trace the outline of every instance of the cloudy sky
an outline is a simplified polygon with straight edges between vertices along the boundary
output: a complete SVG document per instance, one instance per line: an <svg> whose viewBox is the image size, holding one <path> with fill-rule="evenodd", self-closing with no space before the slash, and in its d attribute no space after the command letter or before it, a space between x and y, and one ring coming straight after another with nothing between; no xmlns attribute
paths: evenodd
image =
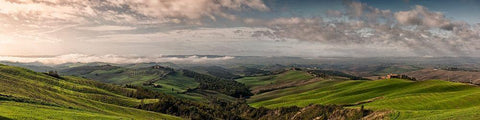
<svg viewBox="0 0 480 120"><path fill-rule="evenodd" d="M480 57L480 0L352 0L207 0L0 0L0 56L46 56L121 55L149 56L168 55L195 55L262 56L285 56L308 57L337 56L350 57L415 56L469 56Z"/></svg>

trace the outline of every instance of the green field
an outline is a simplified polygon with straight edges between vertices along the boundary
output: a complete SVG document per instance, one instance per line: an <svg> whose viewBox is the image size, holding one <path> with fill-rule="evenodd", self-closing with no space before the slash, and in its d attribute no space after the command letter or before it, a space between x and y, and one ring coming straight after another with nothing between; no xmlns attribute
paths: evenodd
<svg viewBox="0 0 480 120"><path fill-rule="evenodd" d="M173 74L161 79L154 83L159 85L163 87L156 89L162 92L168 93L171 92L184 92L188 89L190 88L191 89L198 87L199 83L194 80L194 78L192 78L184 76L182 72L180 71L178 71ZM173 89L174 91L171 90Z"/></svg>
<svg viewBox="0 0 480 120"><path fill-rule="evenodd" d="M251 77L246 77L239 79L237 79L238 82L243 83L248 87L260 86L264 85L280 83L285 82L287 82L299 80L308 80L314 78L313 76L303 71L287 71L285 72L280 74L274 75L265 76Z"/></svg>
<svg viewBox="0 0 480 120"><path fill-rule="evenodd" d="M116 68L118 69L108 70L97 70L85 75L88 78L93 78L102 82L122 85L123 84L129 84L140 85L149 80L156 79L160 78L164 72L165 71L153 69L134 69L120 68Z"/></svg>
<svg viewBox="0 0 480 120"><path fill-rule="evenodd" d="M154 83L162 87L156 88L152 86L147 86L147 88L164 93L166 93L177 97L184 98L191 100L205 101L205 100L201 94L192 93L188 93L182 94L180 93L187 91L188 88L193 89L197 87L198 87L199 83L194 80L194 78L192 78L184 76L182 71L178 71L174 73L166 76L165 78L162 78Z"/></svg>
<svg viewBox="0 0 480 120"><path fill-rule="evenodd" d="M167 76L164 76L168 71L160 69L153 69L150 67L146 67L133 69L115 66L81 66L70 70L64 70L64 74L80 76L92 79L101 82L114 84L121 85L129 84L139 86L143 86L150 89L178 97L192 100L196 100L205 101L200 94L191 93L185 94L178 94L185 91L189 88L194 89L200 84L192 78L184 76L183 75L182 71L176 71L172 74L168 74ZM146 81L156 80L155 84L162 86L160 87L154 87L153 85L145 86L143 85Z"/></svg>
<svg viewBox="0 0 480 120"><path fill-rule="evenodd" d="M104 88L110 88L116 91L110 91L103 88L96 87L96 85L105 85L97 82L76 77L69 77L57 78L41 73L34 72L26 69L8 66L0 66L0 95L0 116L12 119L97 119L180 119L180 118L168 115L131 108L142 103L151 103L157 101L153 99L146 99L142 100L128 97L118 94L121 92L135 91L132 89L123 88L111 85Z"/></svg>
<svg viewBox="0 0 480 120"><path fill-rule="evenodd" d="M249 100L250 105L256 107L261 107L274 108L288 106L306 106L310 104L339 104L343 105L371 101L362 105L367 109L382 111L393 111L389 118L398 119L472 119L480 117L480 113L475 111L480 111L480 88L475 86L465 84L434 80L418 82L396 79L389 80L367 81L328 81L326 80L312 84L269 92L253 96ZM352 107L354 108L361 106L357 105Z"/></svg>

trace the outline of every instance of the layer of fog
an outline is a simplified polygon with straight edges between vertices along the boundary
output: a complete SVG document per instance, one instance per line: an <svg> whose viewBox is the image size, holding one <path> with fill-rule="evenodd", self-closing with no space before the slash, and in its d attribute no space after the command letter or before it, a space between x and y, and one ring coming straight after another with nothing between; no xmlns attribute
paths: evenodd
<svg viewBox="0 0 480 120"><path fill-rule="evenodd" d="M188 62L197 63L215 61L223 61L227 60L234 59L234 57L228 56L213 56L215 57L207 56L199 56L195 55L185 56L164 56L160 55L154 56L132 56L134 55L129 56L113 55L112 54L108 55L96 55L74 54L63 55L50 57L28 57L6 56L0 56L0 61L19 62L24 63L39 62L45 64L53 64L76 63L90 63L94 62L113 63L121 64L136 63L160 62Z"/></svg>

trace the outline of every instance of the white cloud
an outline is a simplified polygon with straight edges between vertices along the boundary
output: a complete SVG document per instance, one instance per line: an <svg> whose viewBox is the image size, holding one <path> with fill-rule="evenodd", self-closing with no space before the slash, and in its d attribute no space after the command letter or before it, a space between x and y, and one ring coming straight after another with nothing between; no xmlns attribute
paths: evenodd
<svg viewBox="0 0 480 120"><path fill-rule="evenodd" d="M140 0L127 2L133 10L143 14L147 16L153 16L159 18L171 17L175 18L186 19L200 19L203 17L207 17L215 21L217 15L229 19L235 19L235 16L225 11L231 10L240 11L245 8L250 8L265 11L269 9L261 0L199 0Z"/></svg>
<svg viewBox="0 0 480 120"><path fill-rule="evenodd" d="M76 62L85 63L95 62L116 63L122 64L125 63L135 63L156 62L200 62L217 61L221 61L233 59L235 58L230 56L216 57L204 57L192 55L193 56L181 57L158 56L147 56L143 57L135 56L131 56L109 55L103 55L99 56L79 54L69 54L65 55L51 57L18 57L4 56L0 56L0 61L22 62L26 63L33 62L40 62L46 64L53 64L74 63L78 63Z"/></svg>
<svg viewBox="0 0 480 120"><path fill-rule="evenodd" d="M187 37L183 37L178 33L146 33L144 32L167 31L173 29L181 29L186 26L193 27L199 27L192 24L202 24L202 22L215 20L219 18L236 19L235 13L247 11L266 11L270 9L261 0L0 0L0 28L1 38L9 40L1 40L0 54L6 55L17 54L39 54L43 55L62 54L73 52L95 51L101 52L106 49L111 49L107 47L91 49L85 49L86 47L97 46L114 46L118 44L99 43L102 42L123 42L140 43L144 44L148 42L169 41L179 38L182 39L193 39L197 37L207 40L205 38L219 37L217 33L212 33L207 36L192 33ZM164 29L158 26L166 26ZM9 45L7 48L2 45ZM100 44L91 44L95 42ZM105 52L101 54L109 54Z"/></svg>
<svg viewBox="0 0 480 120"><path fill-rule="evenodd" d="M111 34L98 36L85 41L91 42L95 42L124 43L146 43L165 42L186 41L205 42L228 41L234 42L235 41L245 42L250 41L255 41L257 37L252 37L255 31L268 31L268 28L260 28L238 27L232 28L201 28L189 30L173 30L165 32L161 32L141 34ZM261 39L264 40L269 40L267 39Z"/></svg>
<svg viewBox="0 0 480 120"><path fill-rule="evenodd" d="M478 26L468 24L460 22L453 23L452 21L444 17L442 13L429 11L425 8L421 6L417 6L411 10L393 13L388 10L382 10L357 2L346 2L348 19L332 20L324 20L320 18L301 18L297 17L285 18L277 18L268 20L254 19L244 19L245 23L256 26L264 26L271 29L271 31L258 31L256 36L262 36L281 40L286 38L295 39L308 42L317 42L323 44L334 46L345 46L336 50L343 51L353 56L356 54L366 54L363 56L380 56L399 55L422 56L428 55L433 56L479 56L479 49L475 47L480 45L480 31ZM389 51L385 53L377 51ZM353 51L344 51L349 49Z"/></svg>
<svg viewBox="0 0 480 120"><path fill-rule="evenodd" d="M82 30L97 31L118 31L135 30L136 28L137 27L124 26L120 26L106 25L101 25L103 26L86 27L79 27L75 29L79 29Z"/></svg>
<svg viewBox="0 0 480 120"><path fill-rule="evenodd" d="M400 11L395 13L394 15L398 23L405 25L417 25L431 27L436 27L448 30L452 30L454 26L451 22L450 20L446 19L444 15L442 13L438 12L432 12L423 6L417 5L414 9L407 11Z"/></svg>
<svg viewBox="0 0 480 120"><path fill-rule="evenodd" d="M5 15L30 24L40 23L44 24L53 25L79 23L84 24L88 23L109 22L135 24L139 22L158 21L176 21L181 20L186 23L193 23L201 21L201 19L205 17L214 20L218 17L222 17L234 20L236 16L227 11L241 11L244 9L251 9L265 11L269 9L263 2L262 0L115 0L97 1L75 0L4 0L0 0L0 13Z"/></svg>

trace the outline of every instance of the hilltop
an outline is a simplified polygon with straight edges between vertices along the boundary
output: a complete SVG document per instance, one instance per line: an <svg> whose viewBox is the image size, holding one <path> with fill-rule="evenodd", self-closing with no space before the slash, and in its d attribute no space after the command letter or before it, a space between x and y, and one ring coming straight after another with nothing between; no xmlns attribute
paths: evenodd
<svg viewBox="0 0 480 120"><path fill-rule="evenodd" d="M421 81L435 79L443 80L448 81L458 82L475 84L479 85L480 83L480 72L476 71L465 71L459 70L455 71L451 70L435 69L423 69L421 70L414 71L403 73L406 75L414 77L418 80Z"/></svg>
<svg viewBox="0 0 480 120"><path fill-rule="evenodd" d="M284 107L272 109L260 108L259 109L248 106L242 99L238 99L234 102L224 101L221 99L214 99L207 104L178 98L172 96L131 85L127 85L123 87L115 85L102 83L77 77L69 76L58 76L55 72L49 73L40 73L21 68L8 66L0 65L0 85L5 86L0 89L0 118L3 119L181 119L172 115L180 116L184 118L193 119L298 119L312 119L316 118L329 119L359 119L368 116L372 111L357 109L347 109L341 106L331 105L313 105L305 107ZM212 82L203 75L188 71L184 71L186 76L196 76L193 78ZM166 115L161 113L171 114Z"/></svg>
<svg viewBox="0 0 480 120"><path fill-rule="evenodd" d="M437 80L429 80L415 81L399 79L370 80L340 71L303 68L274 66L274 70L268 71L263 67L254 66L242 67L235 66L230 68L209 67L200 67L196 69L207 71L205 73L184 69L166 67L157 65L145 67L146 66L129 67L104 64L98 65L81 65L62 70L59 75L70 74L76 76L58 76L53 73L40 73L21 68L1 65L0 74L1 86L9 86L0 89L1 109L9 112L0 112L0 117L9 118L32 118L23 112L28 112L32 109L40 109L34 114L44 114L56 117L65 113L65 119L81 116L87 119L94 117L109 119L125 118L144 119L153 119L142 115L152 116L156 118L179 119L175 116L190 119L312 119L316 118L333 119L434 119L471 119L480 117L479 113L473 112L480 110L480 102L475 101L480 97L480 88L469 84ZM242 77L235 80L215 76L210 73L229 76L233 73ZM231 69L237 67L241 71L251 68L252 74L238 74L236 70ZM474 73L470 71L439 71L443 72L463 72ZM45 115L37 115L38 119L47 119Z"/></svg>
<svg viewBox="0 0 480 120"><path fill-rule="evenodd" d="M141 86L155 91L164 93L181 98L206 102L211 96L228 100L232 100L241 96L246 97L252 95L245 86L235 81L214 76L183 69L178 69L157 65L146 67L125 67L112 65L86 66L79 66L61 70L60 74L79 76L87 78L106 83L110 83L120 85L130 85Z"/></svg>
<svg viewBox="0 0 480 120"><path fill-rule="evenodd" d="M180 118L164 114L141 110L132 108L141 104L155 102L155 99L139 99L122 93L129 93L136 94L135 89L130 89L101 83L76 77L66 76L59 78L50 76L46 74L34 72L26 69L15 67L0 65L0 94L0 116L13 119L74 119L162 119L180 119Z"/></svg>
<svg viewBox="0 0 480 120"><path fill-rule="evenodd" d="M311 84L278 90L255 95L248 100L249 104L254 107L261 107L274 108L290 106L307 106L311 104L320 104L324 105L333 104L347 106L354 108L364 107L375 111L383 111L392 119L472 119L480 117L479 113L474 111L480 110L480 102L476 100L480 98L480 88L475 86L459 83L435 80L422 81L418 82L398 79L391 79L387 80L379 80L375 81L361 80L324 80Z"/></svg>

